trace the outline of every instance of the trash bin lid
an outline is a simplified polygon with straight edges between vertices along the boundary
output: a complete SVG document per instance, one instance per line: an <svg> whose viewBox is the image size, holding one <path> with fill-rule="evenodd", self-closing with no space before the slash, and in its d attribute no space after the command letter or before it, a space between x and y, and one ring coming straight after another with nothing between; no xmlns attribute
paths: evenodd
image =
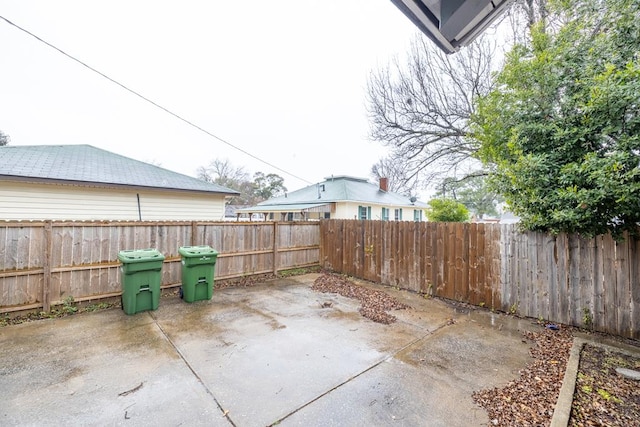
<svg viewBox="0 0 640 427"><path fill-rule="evenodd" d="M150 248L151 249L129 250L123 250L118 253L118 259L123 263L131 263L153 261L164 260L164 257L158 250Z"/></svg>
<svg viewBox="0 0 640 427"><path fill-rule="evenodd" d="M184 246L179 248L179 253L184 257L189 258L193 257L212 256L217 256L218 252L209 246L207 245L203 245L199 246Z"/></svg>

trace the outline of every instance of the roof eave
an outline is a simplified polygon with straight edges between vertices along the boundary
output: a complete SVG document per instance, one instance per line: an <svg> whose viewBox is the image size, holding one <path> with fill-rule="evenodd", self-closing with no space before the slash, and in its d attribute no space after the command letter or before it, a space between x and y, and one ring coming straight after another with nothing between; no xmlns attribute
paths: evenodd
<svg viewBox="0 0 640 427"><path fill-rule="evenodd" d="M452 54L456 52L461 48L470 44L490 25L496 20L514 0L504 0L495 7L494 2L486 2L487 5L494 5L490 12L480 18L476 24L470 28L467 27L472 24L473 20L468 21L466 26L460 33L455 34L461 29L450 31L446 28L440 28L441 24L439 20L421 0L390 0L419 30L429 38L443 51L448 54ZM482 7L482 4L471 3L469 7L472 8Z"/></svg>
<svg viewBox="0 0 640 427"><path fill-rule="evenodd" d="M12 181L47 184L55 184L77 186L82 186L108 188L115 188L144 190L174 191L195 193L214 194L220 194L226 196L236 196L241 194L238 192L214 191L193 189L175 188L171 187L149 186L125 184L94 181L85 181L32 177L13 175L4 175L0 174L0 181Z"/></svg>
<svg viewBox="0 0 640 427"><path fill-rule="evenodd" d="M391 0L398 9L424 34L428 37L442 50L448 54L455 53L460 47L452 45L440 32L437 26L433 21L436 18L428 16L429 12L419 7L418 2L410 0Z"/></svg>

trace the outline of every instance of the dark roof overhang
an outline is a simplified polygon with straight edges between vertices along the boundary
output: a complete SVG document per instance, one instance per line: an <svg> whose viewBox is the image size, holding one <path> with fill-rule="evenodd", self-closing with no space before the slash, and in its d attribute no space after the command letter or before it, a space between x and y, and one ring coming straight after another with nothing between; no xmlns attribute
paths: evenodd
<svg viewBox="0 0 640 427"><path fill-rule="evenodd" d="M468 45L486 29L514 0L391 0L395 5L401 11L426 35L442 50L449 54L454 53L464 46Z"/></svg>

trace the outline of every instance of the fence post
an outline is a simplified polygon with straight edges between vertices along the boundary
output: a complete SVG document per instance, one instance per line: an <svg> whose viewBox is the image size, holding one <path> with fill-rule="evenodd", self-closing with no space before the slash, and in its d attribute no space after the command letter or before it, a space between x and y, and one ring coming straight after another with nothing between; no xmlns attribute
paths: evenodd
<svg viewBox="0 0 640 427"><path fill-rule="evenodd" d="M278 228L277 221L274 221L273 224L274 225L273 232L273 274L277 276L278 270Z"/></svg>
<svg viewBox="0 0 640 427"><path fill-rule="evenodd" d="M194 221L192 221L191 224L191 246L196 246L197 225L198 224Z"/></svg>
<svg viewBox="0 0 640 427"><path fill-rule="evenodd" d="M42 306L44 312L49 312L51 303L50 287L51 277L51 268L52 260L51 262L52 250L52 220L46 220L44 227L44 242L43 265L43 274L42 297Z"/></svg>

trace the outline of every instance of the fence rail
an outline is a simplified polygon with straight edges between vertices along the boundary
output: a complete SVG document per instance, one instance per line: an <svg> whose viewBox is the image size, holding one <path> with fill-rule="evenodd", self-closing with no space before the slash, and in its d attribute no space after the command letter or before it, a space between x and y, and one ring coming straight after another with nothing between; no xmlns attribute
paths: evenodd
<svg viewBox="0 0 640 427"><path fill-rule="evenodd" d="M45 312L71 295L77 302L121 295L120 268L118 254L120 250L155 248L165 256L162 271L162 287L179 286L181 279L181 257L177 249L182 246L208 245L219 252L214 276L218 280L265 273L276 273L281 270L318 265L319 249L319 231L317 222L271 222L249 223L205 222L70 222L45 221L41 222L0 222L0 313L4 312L43 308Z"/></svg>

